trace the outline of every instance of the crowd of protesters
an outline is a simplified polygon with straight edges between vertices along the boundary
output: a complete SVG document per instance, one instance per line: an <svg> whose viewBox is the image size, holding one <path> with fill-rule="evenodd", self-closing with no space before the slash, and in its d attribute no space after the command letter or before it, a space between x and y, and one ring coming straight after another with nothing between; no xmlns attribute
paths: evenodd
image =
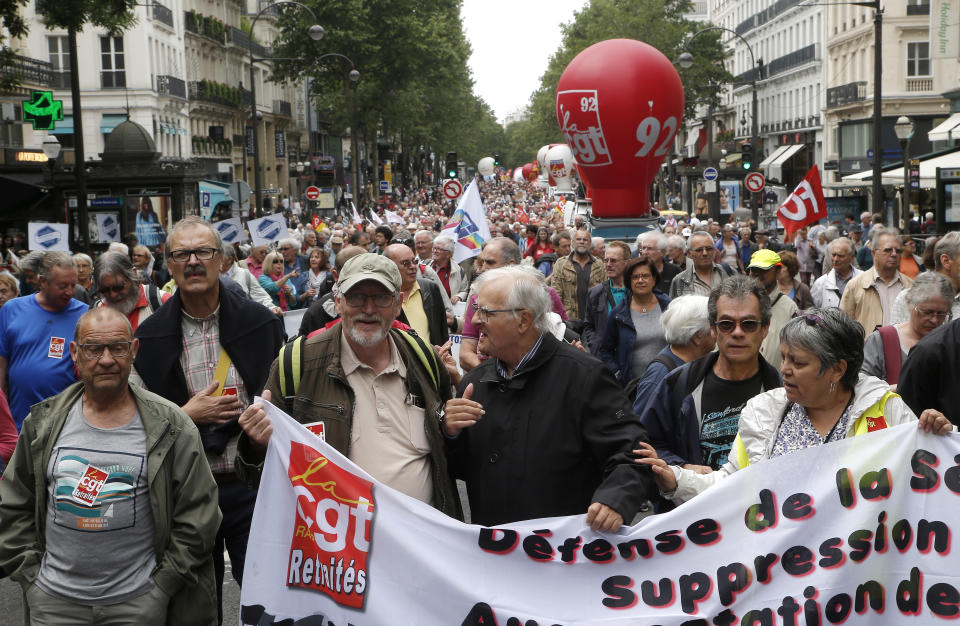
<svg viewBox="0 0 960 626"><path fill-rule="evenodd" d="M134 235L95 257L63 252L21 252L25 242L5 237L0 248L0 486L0 571L22 584L34 624L56 624L69 615L150 616L136 623L216 624L227 552L233 577L242 584L247 537L271 426L256 395L272 400L301 423L323 423L326 440L379 480L454 517L488 525L581 512L592 529L609 533L634 520L652 503L659 512L689 499L747 464L859 434L867 417L891 426L916 420L922 429L943 434L960 421L955 395L960 275L960 232L918 243L869 215L802 229L786 242L751 221L671 220L626 242L593 238L582 218L564 220L564 204L527 182L479 182L491 236L477 254L457 263L457 232L444 229L456 207L432 189L405 190L367 210L316 223L297 206L285 212L289 232L273 245L225 244L213 226L191 216L171 226L161 245L141 246ZM131 502L120 499L108 522L99 492L83 492L87 473L129 466L138 457L149 471L134 472ZM47 521L48 515L85 506L77 533ZM278 363L293 349L304 358L299 380L285 380ZM98 530L112 530L110 554L92 570L83 556L105 542ZM299 335L284 337L282 317L301 310ZM468 511L457 498L456 478L466 484ZM458 360L450 336L461 336Z"/></svg>

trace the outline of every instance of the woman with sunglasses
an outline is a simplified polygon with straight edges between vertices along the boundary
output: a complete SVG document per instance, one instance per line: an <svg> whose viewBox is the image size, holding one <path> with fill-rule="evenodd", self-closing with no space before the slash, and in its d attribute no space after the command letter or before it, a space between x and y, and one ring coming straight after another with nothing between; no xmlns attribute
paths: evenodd
<svg viewBox="0 0 960 626"><path fill-rule="evenodd" d="M860 374L863 357L863 328L837 308L821 309L814 308L795 317L781 330L782 374L783 387L759 394L750 400L741 413L738 433L726 464L712 473L702 473L667 465L647 443L635 451L637 463L650 466L663 496L676 504L683 503L738 470L764 460L879 429L918 420L910 408L881 379ZM927 409L920 416L919 429L944 435L953 428L949 420L939 411Z"/></svg>
<svg viewBox="0 0 960 626"><path fill-rule="evenodd" d="M660 279L660 274L653 262L645 257L630 260L624 271L624 281L628 296L611 311L604 333L599 352L600 358L615 374L620 384L631 391L635 390L635 384L631 385L631 381L639 380L649 365L667 345L661 319L662 312L666 310L670 301L669 296L654 288Z"/></svg>
<svg viewBox="0 0 960 626"><path fill-rule="evenodd" d="M949 280L941 274L934 272L925 272L917 276L912 287L905 292L905 298L909 314L908 320L894 325L879 327L868 336L864 348L864 359L861 371L865 375L875 376L884 380L895 390L901 366L911 348L921 339L944 323L950 316L954 293Z"/></svg>
<svg viewBox="0 0 960 626"><path fill-rule="evenodd" d="M295 269L287 274L283 274L284 265L283 258L280 252L275 251L266 255L262 267L262 273L258 279L259 283L272 298L274 306L278 306L282 311L286 311L294 307L297 303L296 291L292 279L299 277L299 271Z"/></svg>

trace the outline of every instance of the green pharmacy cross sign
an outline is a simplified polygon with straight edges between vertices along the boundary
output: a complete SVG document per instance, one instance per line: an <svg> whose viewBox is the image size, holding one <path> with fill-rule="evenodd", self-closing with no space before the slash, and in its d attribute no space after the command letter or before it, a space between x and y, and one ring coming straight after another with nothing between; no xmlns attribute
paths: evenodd
<svg viewBox="0 0 960 626"><path fill-rule="evenodd" d="M54 130L55 122L63 120L63 106L62 101L53 99L53 91L32 91L32 99L23 101L23 119L32 123L34 130Z"/></svg>

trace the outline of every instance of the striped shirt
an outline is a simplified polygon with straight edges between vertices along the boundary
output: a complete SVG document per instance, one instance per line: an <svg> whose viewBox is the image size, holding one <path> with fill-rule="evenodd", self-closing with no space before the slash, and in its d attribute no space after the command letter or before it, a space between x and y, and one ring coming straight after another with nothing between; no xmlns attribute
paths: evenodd
<svg viewBox="0 0 960 626"><path fill-rule="evenodd" d="M541 334L533 346L521 359L514 370L512 377L508 372L507 366L498 358L496 362L497 373L506 381L510 381L521 369L525 365L534 357L542 342L543 338L543 334Z"/></svg>

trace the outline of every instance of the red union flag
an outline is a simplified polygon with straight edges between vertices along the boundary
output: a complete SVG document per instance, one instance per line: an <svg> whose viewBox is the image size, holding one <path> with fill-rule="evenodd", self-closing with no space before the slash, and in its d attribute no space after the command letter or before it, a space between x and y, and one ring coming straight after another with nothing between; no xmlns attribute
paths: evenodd
<svg viewBox="0 0 960 626"><path fill-rule="evenodd" d="M787 235L799 230L805 226L828 217L827 209L822 189L818 168L815 164L793 192L780 206L778 210L778 217Z"/></svg>
<svg viewBox="0 0 960 626"><path fill-rule="evenodd" d="M312 447L292 441L287 474L297 495L297 512L290 550L286 586L307 589L326 594L338 604L354 608L363 608L368 582L368 556L374 513L372 483L342 469Z"/></svg>
<svg viewBox="0 0 960 626"><path fill-rule="evenodd" d="M589 167L611 164L612 160L600 121L597 90L568 90L557 92L557 108L561 122L561 130L578 164L582 167Z"/></svg>

